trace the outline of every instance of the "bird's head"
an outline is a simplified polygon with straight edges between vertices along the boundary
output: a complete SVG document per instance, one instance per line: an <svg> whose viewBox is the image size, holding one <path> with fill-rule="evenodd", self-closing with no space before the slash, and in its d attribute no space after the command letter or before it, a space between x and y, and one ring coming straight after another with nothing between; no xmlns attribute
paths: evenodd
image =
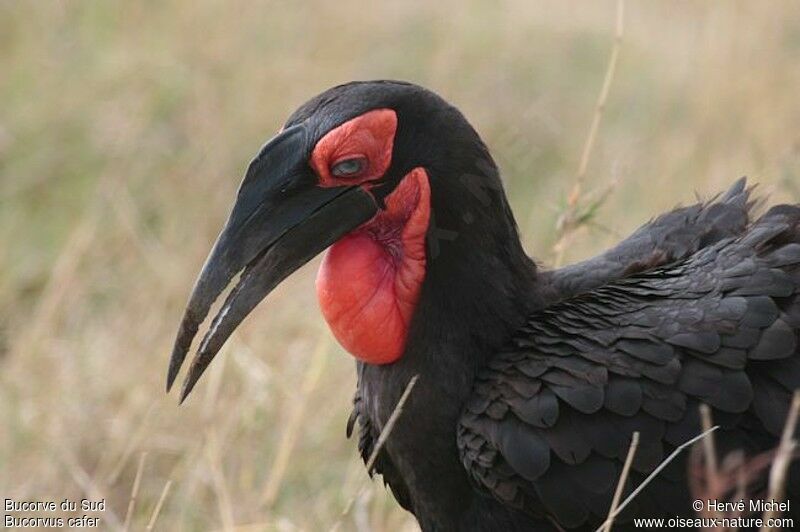
<svg viewBox="0 0 800 532"><path fill-rule="evenodd" d="M328 90L307 102L291 115L279 133L264 145L248 167L231 212L194 286L175 342L168 373L169 390L200 327L217 297L239 276L201 342L183 386L183 401L218 351L240 323L279 282L331 245L317 277L317 292L322 312L340 343L355 356L369 363L387 364L401 357L422 289L435 261L447 262L447 279L469 274L470 264L464 259L481 247L501 256L509 243L519 241L495 166L482 141L460 112L435 94L413 84L386 81L348 83Z"/></svg>

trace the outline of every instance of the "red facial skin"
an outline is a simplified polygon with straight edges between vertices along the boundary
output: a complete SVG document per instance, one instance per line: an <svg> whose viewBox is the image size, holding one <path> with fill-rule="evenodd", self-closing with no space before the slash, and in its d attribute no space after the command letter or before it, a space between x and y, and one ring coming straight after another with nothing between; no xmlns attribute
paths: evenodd
<svg viewBox="0 0 800 532"><path fill-rule="evenodd" d="M416 167L404 177L392 193L385 198L385 208L369 221L341 239L329 248L318 273L316 283L317 296L324 317L339 343L356 358L371 364L388 364L399 359L404 350L410 322L418 300L426 266L425 239L430 217L430 193L428 177L424 169ZM381 109L364 114L334 129L319 141L312 155L311 163L320 178L320 187L359 183L369 187L368 182L383 175L390 163L397 116L392 110ZM331 175L330 168L340 161L361 155L369 161L362 175L340 178Z"/></svg>
<svg viewBox="0 0 800 532"><path fill-rule="evenodd" d="M310 162L320 179L319 186L326 187L359 184L381 177L390 165L397 123L396 112L388 109L377 109L358 116L330 131L319 140L312 153ZM350 177L339 177L331 175L331 168L339 162L353 158L364 158L368 163L367 169L361 175Z"/></svg>

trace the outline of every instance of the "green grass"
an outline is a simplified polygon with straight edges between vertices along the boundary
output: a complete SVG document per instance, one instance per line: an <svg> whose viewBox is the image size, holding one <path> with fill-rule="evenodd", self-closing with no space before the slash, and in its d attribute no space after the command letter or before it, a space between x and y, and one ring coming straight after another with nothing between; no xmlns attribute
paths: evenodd
<svg viewBox="0 0 800 532"><path fill-rule="evenodd" d="M352 79L402 78L430 87L460 107L484 137L503 169L508 193L530 252L546 265L552 260L560 207L573 184L612 43L615 3L505 1L497 8L481 2L414 2L366 8L356 1L238 3L176 0L165 2L4 2L0 4L0 420L0 497L61 500L96 493L108 498L105 526L124 521L140 452L147 451L132 527L144 529L167 480L174 481L155 526L164 530L200 530L252 526L254 530L325 530L334 524L365 476L352 441L343 438L354 381L351 359L331 344L319 382L310 391L280 491L271 508L259 502L287 422L297 401L318 339L326 333L312 292L316 260L280 286L240 329L184 408L162 392L171 341L192 282L225 216L248 160L299 103L331 85ZM564 259L574 261L603 249L647 219L699 193L709 195L747 174L775 201L797 200L800 193L800 71L797 67L800 9L796 3L666 2L629 3L619 64L586 177L587 188L600 189L616 178L620 184L591 217L610 231L585 228L577 233ZM415 527L376 481L369 497L340 523L345 531L367 522L374 531Z"/></svg>

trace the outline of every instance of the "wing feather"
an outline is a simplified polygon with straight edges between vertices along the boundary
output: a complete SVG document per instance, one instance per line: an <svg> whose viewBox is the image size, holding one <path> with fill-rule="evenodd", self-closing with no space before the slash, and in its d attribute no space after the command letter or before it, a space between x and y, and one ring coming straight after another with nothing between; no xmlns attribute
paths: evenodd
<svg viewBox="0 0 800 532"><path fill-rule="evenodd" d="M634 430L641 432L640 444L633 465L635 479L652 471L673 448L700 432L699 404L709 404L724 433L719 439L728 450L738 447L753 453L775 443L786 417L791 393L800 386L800 207L777 206L747 228L740 224L748 196L742 183L717 203L689 208L674 216L710 217L717 224L699 236L703 244L687 238L679 248L687 253L681 260L600 284L579 279L574 268L566 270L562 279L575 295L529 317L514 339L482 370L460 422L457 440L463 463L476 485L505 503L539 517L549 516L567 528L603 519ZM689 513L684 464L676 463L643 494L634 512L657 512L671 516ZM666 217L653 221L654 239L662 238ZM639 243L651 240L642 232Z"/></svg>

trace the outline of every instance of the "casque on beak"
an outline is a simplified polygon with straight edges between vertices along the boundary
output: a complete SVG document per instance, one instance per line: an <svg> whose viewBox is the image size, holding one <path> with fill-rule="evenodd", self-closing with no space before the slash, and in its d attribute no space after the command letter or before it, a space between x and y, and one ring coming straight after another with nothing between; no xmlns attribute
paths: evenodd
<svg viewBox="0 0 800 532"><path fill-rule="evenodd" d="M239 280L212 321L191 364L183 385L180 401L183 402L212 360L235 329L263 298L289 275L344 235L374 216L378 208L372 195L360 186L320 187L308 163L310 140L304 125L298 124L284 130L266 144L251 163L241 184L231 213L212 249L193 288L175 342L168 369L167 392L171 388L200 325L208 314L211 306L235 276L241 273Z"/></svg>

